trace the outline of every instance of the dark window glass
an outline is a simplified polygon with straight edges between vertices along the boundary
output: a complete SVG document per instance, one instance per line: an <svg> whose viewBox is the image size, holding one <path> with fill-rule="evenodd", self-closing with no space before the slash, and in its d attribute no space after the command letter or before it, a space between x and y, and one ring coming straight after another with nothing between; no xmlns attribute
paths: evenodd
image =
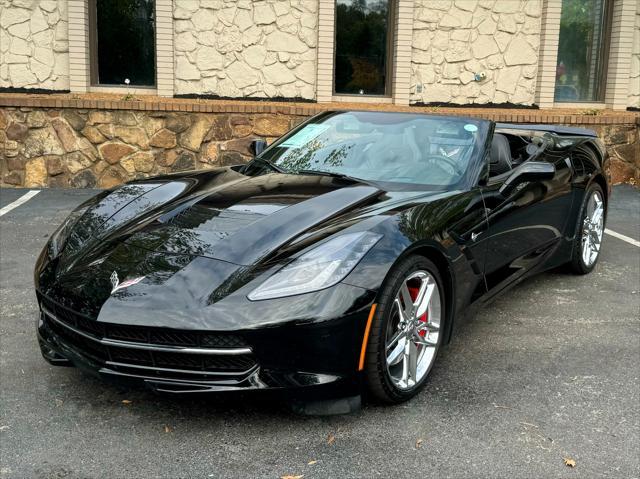
<svg viewBox="0 0 640 479"><path fill-rule="evenodd" d="M337 0L336 13L335 92L341 94L385 95L386 91L387 79L387 58L390 2L374 0Z"/></svg>
<svg viewBox="0 0 640 479"><path fill-rule="evenodd" d="M125 79L129 79L131 85L142 86L155 86L155 21L154 0L96 0L97 52L97 80L99 84L115 84L120 85L125 83Z"/></svg>
<svg viewBox="0 0 640 479"><path fill-rule="evenodd" d="M608 14L609 0L563 0L561 17L555 91L555 100L559 102L604 101L604 75L606 71L606 67L608 44L607 40Z"/></svg>

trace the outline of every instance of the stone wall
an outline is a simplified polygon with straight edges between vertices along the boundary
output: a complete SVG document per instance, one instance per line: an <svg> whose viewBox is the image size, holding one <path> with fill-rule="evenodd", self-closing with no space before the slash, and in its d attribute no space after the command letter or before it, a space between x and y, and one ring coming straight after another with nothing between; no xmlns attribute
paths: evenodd
<svg viewBox="0 0 640 479"><path fill-rule="evenodd" d="M212 95L231 98L248 97L273 98L279 97L315 99L318 0L269 0L265 1L233 0L174 0L175 94L189 94Z"/></svg>
<svg viewBox="0 0 640 479"><path fill-rule="evenodd" d="M460 104L510 103L528 105L534 103L541 26L541 0L416 0L414 11L411 92L411 103L450 102ZM483 73L487 76L477 81L473 78L475 73Z"/></svg>
<svg viewBox="0 0 640 479"><path fill-rule="evenodd" d="M629 95L629 101L628 105L631 107L640 108L640 1L638 4L635 20L635 25L631 63L630 72Z"/></svg>
<svg viewBox="0 0 640 479"><path fill-rule="evenodd" d="M67 5L66 0L1 0L0 5L0 87L13 87L64 90L69 90L69 71Z"/></svg>
<svg viewBox="0 0 640 479"><path fill-rule="evenodd" d="M167 173L243 163L250 158L249 145L254 137L265 138L269 141L289 130L300 118L293 115L271 114L203 114L168 112L149 112L70 109L0 108L0 185L34 187L96 187L107 188L132 179Z"/></svg>
<svg viewBox="0 0 640 479"><path fill-rule="evenodd" d="M174 111L111 110L100 109L24 107L0 106L0 185L30 187L109 187L131 179L167 173L243 163L250 159L249 145L254 138L276 139L306 117L319 111L313 108L289 107L265 108L244 113L211 113L181 112L179 103ZM571 126L584 127L596 130L607 146L612 159L612 175L615 183L632 178L640 181L640 142L638 126L626 118L624 124L609 124L610 117L598 122L598 116L585 116L583 124L572 121ZM552 117L531 117L531 123L551 122ZM516 115L512 121L522 121L523 115ZM470 111L462 111L455 114L475 114ZM189 107L202 107L199 102Z"/></svg>

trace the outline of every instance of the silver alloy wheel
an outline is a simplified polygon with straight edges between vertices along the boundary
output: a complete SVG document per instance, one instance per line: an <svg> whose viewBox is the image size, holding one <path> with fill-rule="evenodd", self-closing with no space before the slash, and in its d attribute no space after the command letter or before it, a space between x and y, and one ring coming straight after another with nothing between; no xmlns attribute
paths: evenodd
<svg viewBox="0 0 640 479"><path fill-rule="evenodd" d="M582 228L582 240L581 247L582 259L585 265L589 267L594 264L599 254L604 228L604 205L600 191L594 191L591 195L587 203Z"/></svg>
<svg viewBox="0 0 640 479"><path fill-rule="evenodd" d="M385 346L387 369L390 377L395 386L402 390L407 390L412 388L422 380L429 370L434 360L439 341L442 309L440 292L434 277L424 270L419 270L412 273L404 279L394 300L394 307L392 312L391 321L387 330Z"/></svg>

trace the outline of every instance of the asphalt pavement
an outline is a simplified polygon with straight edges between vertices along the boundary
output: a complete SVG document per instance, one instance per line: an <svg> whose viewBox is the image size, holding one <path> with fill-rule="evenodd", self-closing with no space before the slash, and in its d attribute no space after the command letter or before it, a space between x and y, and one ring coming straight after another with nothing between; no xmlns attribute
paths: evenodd
<svg viewBox="0 0 640 479"><path fill-rule="evenodd" d="M96 193L88 190L49 190L45 190L0 217L0 478L74 478L277 477L303 475L305 479L362 477L513 478L625 478L640 477L640 247L606 234L600 261L593 273L582 277L556 271L540 275L513 289L463 326L451 344L442 350L426 388L413 401L394 407L365 405L361 411L348 416L308 417L295 415L282 405L256 396L230 403L199 399L179 400L107 385L74 369L49 366L40 356L34 329L37 311L32 278L34 261L48 237L74 206ZM615 187L607 228L640 241L640 192L630 186ZM28 190L1 189L0 209L15 201ZM573 469L565 464L565 459L576 461Z"/></svg>

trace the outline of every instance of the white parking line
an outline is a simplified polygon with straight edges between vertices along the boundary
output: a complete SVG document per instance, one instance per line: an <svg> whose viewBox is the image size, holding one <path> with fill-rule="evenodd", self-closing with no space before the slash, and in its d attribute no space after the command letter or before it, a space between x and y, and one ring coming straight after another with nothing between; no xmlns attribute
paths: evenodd
<svg viewBox="0 0 640 479"><path fill-rule="evenodd" d="M637 247L640 247L640 241L638 241L632 238L622 234L616 232L609 229L605 229L605 233L609 235L617 238L633 245Z"/></svg>
<svg viewBox="0 0 640 479"><path fill-rule="evenodd" d="M0 209L0 217L17 207L25 203L40 192L39 190L31 190L23 195L19 198L13 202L1 208Z"/></svg>

